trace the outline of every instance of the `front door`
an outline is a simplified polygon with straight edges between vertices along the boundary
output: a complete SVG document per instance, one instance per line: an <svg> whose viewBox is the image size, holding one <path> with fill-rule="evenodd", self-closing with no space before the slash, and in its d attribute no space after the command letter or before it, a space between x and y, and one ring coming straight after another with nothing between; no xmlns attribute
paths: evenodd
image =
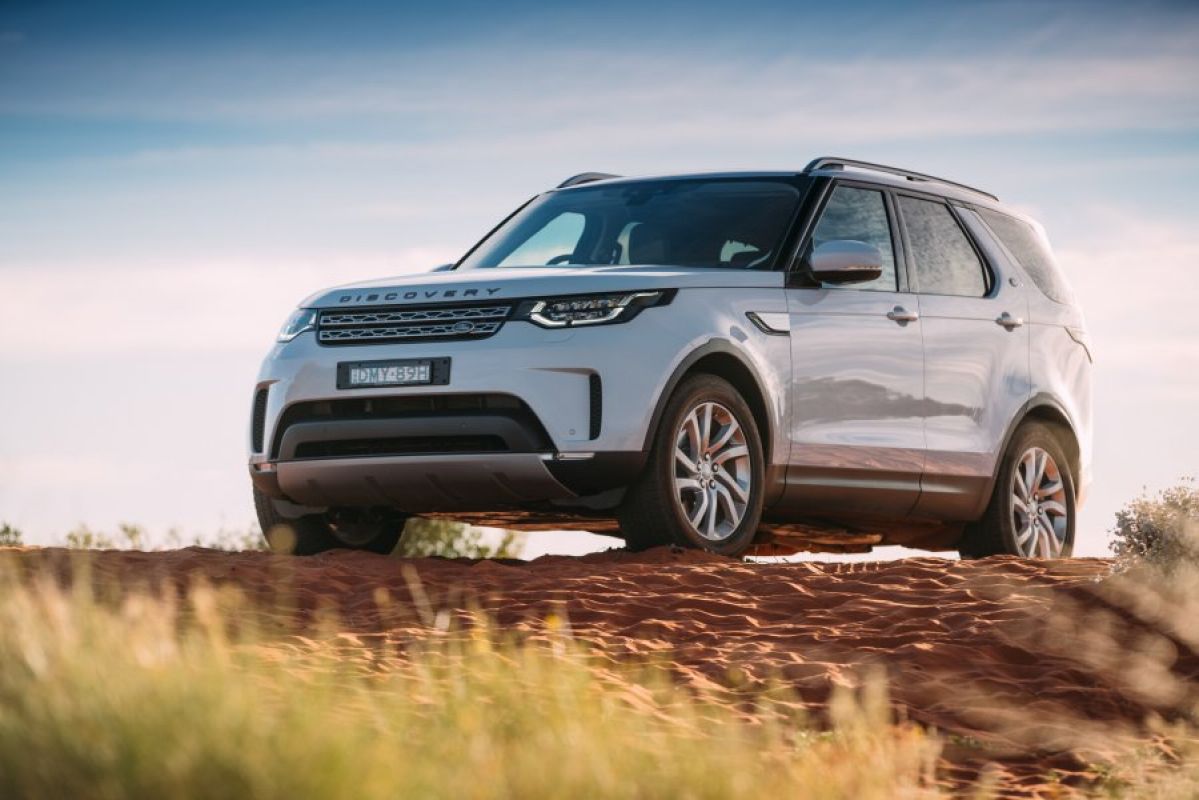
<svg viewBox="0 0 1199 800"><path fill-rule="evenodd" d="M923 357L919 301L907 288L899 258L894 213L886 194L868 186L839 183L833 188L804 251L831 240L858 240L875 246L883 256L883 274L870 283L837 287L816 285L788 289L793 370L791 444L787 489L779 509L785 512L901 516L911 511L919 495L924 456L923 403Z"/></svg>

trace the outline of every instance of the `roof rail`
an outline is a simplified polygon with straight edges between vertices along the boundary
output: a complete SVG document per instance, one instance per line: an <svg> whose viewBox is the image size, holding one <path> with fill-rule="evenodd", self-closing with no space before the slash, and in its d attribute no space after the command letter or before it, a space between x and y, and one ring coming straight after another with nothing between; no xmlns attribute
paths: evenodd
<svg viewBox="0 0 1199 800"><path fill-rule="evenodd" d="M854 167L870 171L879 172L898 176L914 182L935 182L951 186L985 196L998 202L999 198L993 194L964 184L930 175L895 167L862 161L837 157L820 157L811 161L803 170L806 173L822 169Z"/></svg>
<svg viewBox="0 0 1199 800"><path fill-rule="evenodd" d="M564 181L555 188L561 189L601 180L622 177L617 175L597 172L585 172L572 176Z"/></svg>

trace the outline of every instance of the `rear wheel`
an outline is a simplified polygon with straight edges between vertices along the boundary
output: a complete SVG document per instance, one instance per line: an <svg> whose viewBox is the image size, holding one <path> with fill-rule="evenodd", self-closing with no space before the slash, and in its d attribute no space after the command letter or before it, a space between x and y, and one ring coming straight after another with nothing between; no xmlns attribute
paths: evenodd
<svg viewBox="0 0 1199 800"><path fill-rule="evenodd" d="M653 444L646 469L628 493L620 514L620 526L631 549L641 549L662 544L672 544L735 556L744 553L752 542L760 519L764 478L764 452L754 418L747 404L733 386L717 376L697 375L684 379L668 403Z"/></svg>
<svg viewBox="0 0 1199 800"><path fill-rule="evenodd" d="M277 553L295 555L311 555L339 548L361 550L389 555L400 541L407 517L394 512L371 510L343 510L297 516L284 515L280 508L281 504L254 488L255 506L261 529L271 550Z"/></svg>
<svg viewBox="0 0 1199 800"><path fill-rule="evenodd" d="M1066 558L1072 554L1076 521L1075 488L1069 461L1052 427L1038 422L1030 422L1022 426L1013 437L1002 463L990 503L982 520L970 527L960 547L963 557L977 557L996 554L1007 554L1030 558Z"/></svg>

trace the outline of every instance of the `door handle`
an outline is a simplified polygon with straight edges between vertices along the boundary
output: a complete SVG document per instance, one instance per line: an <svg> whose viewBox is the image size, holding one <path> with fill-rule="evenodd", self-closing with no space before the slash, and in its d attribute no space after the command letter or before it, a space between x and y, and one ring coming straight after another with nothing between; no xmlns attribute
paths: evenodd
<svg viewBox="0 0 1199 800"><path fill-rule="evenodd" d="M891 311L886 314L887 318L901 324L915 321L919 319L919 313L906 310L904 307L896 305Z"/></svg>
<svg viewBox="0 0 1199 800"><path fill-rule="evenodd" d="M1024 321L1022 318L1013 316L1006 311L994 320L999 325L1010 331L1023 325Z"/></svg>

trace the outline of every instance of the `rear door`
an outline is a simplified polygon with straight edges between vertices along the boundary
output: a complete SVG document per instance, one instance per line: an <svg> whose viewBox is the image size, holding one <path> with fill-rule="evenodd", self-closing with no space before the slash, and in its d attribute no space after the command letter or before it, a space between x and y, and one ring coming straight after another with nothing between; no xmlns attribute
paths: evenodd
<svg viewBox="0 0 1199 800"><path fill-rule="evenodd" d="M1003 274L990 241L967 233L972 211L950 205L942 199L903 193L896 196L912 285L919 295L924 351L924 429L927 448L920 498L914 514L949 519L969 519L980 515L1009 423L1030 397L1027 296L1014 275Z"/></svg>
<svg viewBox="0 0 1199 800"><path fill-rule="evenodd" d="M802 268L791 276L788 292L793 370L792 391L791 458L781 511L902 516L912 509L918 497L923 461L923 357L919 300L907 290L894 211L888 193L868 184L838 182L831 190L804 247L805 257L814 245L833 240L855 240L875 245L883 255L883 276L870 283L835 287L813 283Z"/></svg>

